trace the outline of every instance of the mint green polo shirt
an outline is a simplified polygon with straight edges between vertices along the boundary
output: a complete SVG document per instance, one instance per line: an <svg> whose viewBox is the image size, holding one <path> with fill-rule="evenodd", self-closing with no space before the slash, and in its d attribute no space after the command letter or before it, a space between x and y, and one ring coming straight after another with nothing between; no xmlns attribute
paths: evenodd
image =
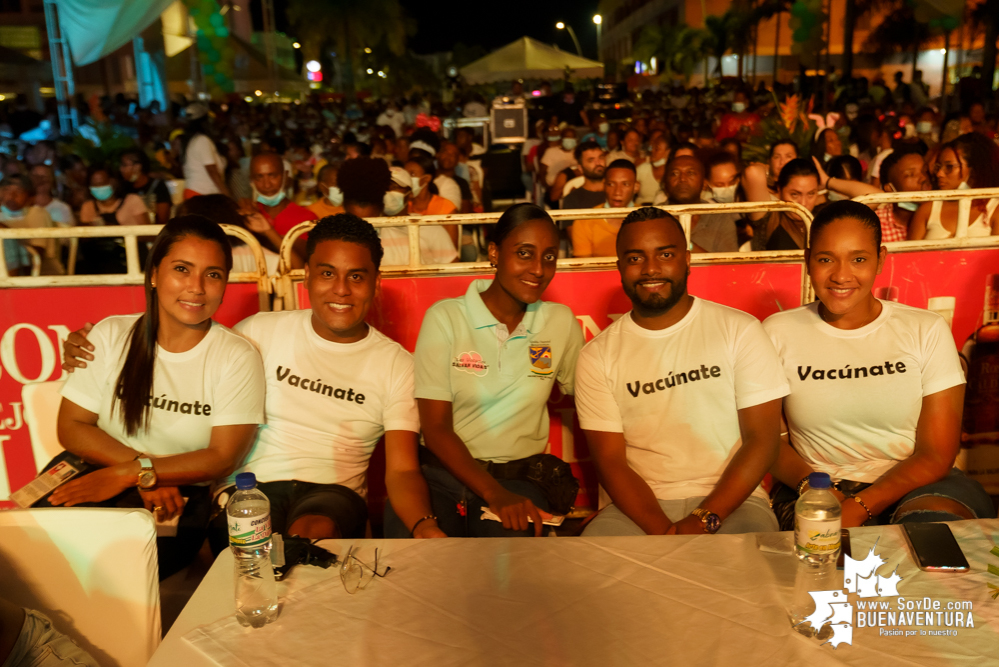
<svg viewBox="0 0 999 667"><path fill-rule="evenodd" d="M584 342L580 326L571 310L565 305L541 301L529 305L521 323L512 333L492 315L479 294L490 286L491 280L475 280L464 296L437 302L426 312L415 350L415 397L452 402L454 429L476 459L502 462L524 458L545 451L549 435L548 400L557 381L563 393L572 394L576 360Z"/></svg>

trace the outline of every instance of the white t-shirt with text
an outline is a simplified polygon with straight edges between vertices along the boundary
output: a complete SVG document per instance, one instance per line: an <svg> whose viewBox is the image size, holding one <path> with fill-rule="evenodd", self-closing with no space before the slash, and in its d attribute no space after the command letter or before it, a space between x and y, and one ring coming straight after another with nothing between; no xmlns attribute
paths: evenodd
<svg viewBox="0 0 999 667"><path fill-rule="evenodd" d="M401 430L419 432L419 421L414 392L414 368L412 355L400 345L372 327L364 339L348 344L331 342L319 336L312 327L312 310L259 313L240 322L235 328L257 346L263 359L266 379L266 422L239 472L253 472L262 482L295 480L323 484L341 484L365 496L368 461L384 431Z"/></svg>
<svg viewBox="0 0 999 667"><path fill-rule="evenodd" d="M779 354L792 391L783 404L792 446L816 471L829 473L832 478L871 483L913 452L923 397L966 382L953 337L942 317L932 312L882 300L882 312L872 323L855 330L840 330L823 321L815 303L771 316L763 323Z"/></svg>
<svg viewBox="0 0 999 667"><path fill-rule="evenodd" d="M186 352L172 353L158 347L154 370L151 418L148 432L141 429L133 436L126 435L119 404L112 414L112 396L129 347L131 330L139 314L108 317L95 325L87 337L94 346L94 361L70 375L61 391L63 397L98 416L97 426L110 436L129 447L154 456L170 456L204 449L209 445L212 427L220 426L264 423L264 380L260 356L248 341L224 326L214 322L204 338L194 347Z"/></svg>
<svg viewBox="0 0 999 667"><path fill-rule="evenodd" d="M750 314L695 297L691 309L680 322L659 332L642 328L626 313L586 345L580 355L576 370L576 408L583 430L624 433L628 464L648 483L657 498L667 500L710 495L742 440L737 411L786 396L788 387L775 352L759 321ZM765 499L764 491L758 486L753 494Z"/></svg>

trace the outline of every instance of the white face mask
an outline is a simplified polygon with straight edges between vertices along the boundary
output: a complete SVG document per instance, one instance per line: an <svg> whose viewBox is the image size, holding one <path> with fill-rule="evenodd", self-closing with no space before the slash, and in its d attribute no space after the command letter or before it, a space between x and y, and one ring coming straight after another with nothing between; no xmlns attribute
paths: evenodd
<svg viewBox="0 0 999 667"><path fill-rule="evenodd" d="M568 137L562 139L562 146L564 150L569 151L573 150L576 146L577 140L574 138Z"/></svg>
<svg viewBox="0 0 999 667"><path fill-rule="evenodd" d="M653 167L658 168L664 166L666 163L666 159L665 157L658 160L653 161L652 164Z"/></svg>
<svg viewBox="0 0 999 667"><path fill-rule="evenodd" d="M332 205L338 207L342 205L343 201L343 192L336 186L331 186L327 191L325 197Z"/></svg>
<svg viewBox="0 0 999 667"><path fill-rule="evenodd" d="M389 191L383 196L384 212L385 216L394 216L400 213L405 207L405 196L403 193L395 191Z"/></svg>
<svg viewBox="0 0 999 667"><path fill-rule="evenodd" d="M830 201L840 201L845 200L850 198L837 192L829 190L827 194L827 199Z"/></svg>
<svg viewBox="0 0 999 667"><path fill-rule="evenodd" d="M714 200L719 203L731 203L735 201L736 191L738 187L738 184L725 187L719 187L709 186Z"/></svg>
<svg viewBox="0 0 999 667"><path fill-rule="evenodd" d="M962 181L958 187L959 188L956 189L961 190L971 189L971 186L966 182L968 181Z"/></svg>
<svg viewBox="0 0 999 667"><path fill-rule="evenodd" d="M734 102L732 105L732 111L736 113L740 113L744 112L746 108L746 104L741 102Z"/></svg>
<svg viewBox="0 0 999 667"><path fill-rule="evenodd" d="M902 209L907 211L914 212L919 208L919 204L915 202L897 202L897 206Z"/></svg>
<svg viewBox="0 0 999 667"><path fill-rule="evenodd" d="M423 187L420 181L420 177L412 176L412 195L414 199L419 196L423 188Z"/></svg>
<svg viewBox="0 0 999 667"><path fill-rule="evenodd" d="M932 122L928 121L921 121L916 124L916 130L918 134L931 134L933 130L933 126Z"/></svg>
<svg viewBox="0 0 999 667"><path fill-rule="evenodd" d="M609 123L603 122L598 124L598 132L601 134L606 134L609 130Z"/></svg>
<svg viewBox="0 0 999 667"><path fill-rule="evenodd" d="M823 159L824 163L830 161L833 157L835 157L830 154L826 153L824 153Z"/></svg>

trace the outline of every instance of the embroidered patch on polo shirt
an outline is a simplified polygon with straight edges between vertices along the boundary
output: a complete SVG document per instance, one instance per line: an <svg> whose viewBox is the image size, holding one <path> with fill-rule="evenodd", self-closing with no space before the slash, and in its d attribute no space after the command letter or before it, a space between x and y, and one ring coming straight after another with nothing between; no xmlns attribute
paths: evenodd
<svg viewBox="0 0 999 667"><path fill-rule="evenodd" d="M550 375L554 372L552 360L552 352L550 344L531 344L529 347L529 352L531 364L531 372L536 375Z"/></svg>

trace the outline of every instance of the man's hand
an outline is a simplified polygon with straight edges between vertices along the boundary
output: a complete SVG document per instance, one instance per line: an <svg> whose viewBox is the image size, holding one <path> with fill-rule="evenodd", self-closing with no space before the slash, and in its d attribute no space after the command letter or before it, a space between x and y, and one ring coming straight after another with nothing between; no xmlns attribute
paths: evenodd
<svg viewBox="0 0 999 667"><path fill-rule="evenodd" d="M543 520L538 510L531 500L507 490L500 486L498 491L485 499L489 504L489 509L500 518L504 527L509 530L526 530L531 526L527 517L533 518L535 536L541 536Z"/></svg>
<svg viewBox="0 0 999 667"><path fill-rule="evenodd" d="M96 348L88 341L87 336L94 325L88 322L80 329L71 333L63 343L63 360L62 369L69 373L74 372L75 368L87 368L86 361L94 361L94 356L89 353Z"/></svg>
<svg viewBox="0 0 999 667"><path fill-rule="evenodd" d="M168 521L182 514L184 507L184 499L177 487L162 487L150 490L139 490L145 508L154 514L159 521Z"/></svg>
<svg viewBox="0 0 999 667"><path fill-rule="evenodd" d="M272 229L272 225L263 214L256 210L243 211L243 215L246 226L251 232L265 234Z"/></svg>
<svg viewBox="0 0 999 667"><path fill-rule="evenodd" d="M699 534L707 534L705 530L703 521L698 517L691 514L680 521L673 524L666 534L688 535Z"/></svg>
<svg viewBox="0 0 999 667"><path fill-rule="evenodd" d="M64 505L68 507L87 502L100 502L111 498L135 485L137 478L134 462L131 461L100 469L78 478L73 479L57 488L50 497L50 504L55 505Z"/></svg>

